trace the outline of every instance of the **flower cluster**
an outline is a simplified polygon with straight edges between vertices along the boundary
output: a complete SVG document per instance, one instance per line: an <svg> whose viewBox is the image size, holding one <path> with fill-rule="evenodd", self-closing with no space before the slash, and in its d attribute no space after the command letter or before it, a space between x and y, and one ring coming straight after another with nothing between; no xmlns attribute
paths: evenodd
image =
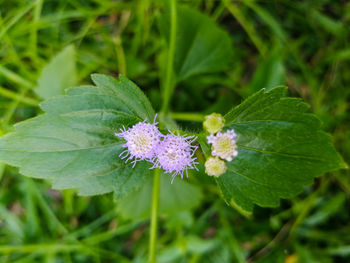
<svg viewBox="0 0 350 263"><path fill-rule="evenodd" d="M176 175L180 175L182 179L185 170L188 178L187 169L197 169L195 165L197 164L196 157L193 157L195 152L198 147L191 145L196 139L194 136L190 136L186 137L172 134L169 134L164 136L156 151L157 158L154 164L154 167L163 168L166 173L172 173L172 183Z"/></svg>
<svg viewBox="0 0 350 263"><path fill-rule="evenodd" d="M212 150L211 155L214 156L208 158L205 164L205 170L208 175L218 177L226 172L226 163L222 160L230 161L239 154L238 153L235 139L237 135L233 129L229 130L225 132L221 132L222 128L223 128L224 120L220 114L212 114L207 117L204 123L204 127L208 126L208 123L213 124L208 128L205 129L211 133L207 138L208 143L212 145Z"/></svg>
<svg viewBox="0 0 350 263"><path fill-rule="evenodd" d="M144 122L140 122L134 125L133 127L126 130L124 125L120 133L115 133L115 136L120 137L125 139L126 143L122 146L127 149L120 154L121 159L127 158L125 162L132 160L133 166L134 167L137 161L145 160L153 162L155 155L156 148L158 147L162 135L158 129L156 121L152 124L148 123Z"/></svg>
<svg viewBox="0 0 350 263"><path fill-rule="evenodd" d="M215 135L211 135L207 136L207 140L209 144L212 144L212 154L213 156L217 156L227 161L232 161L233 157L236 157L238 154L235 139L237 136L233 129L229 130L224 133L219 132Z"/></svg>
<svg viewBox="0 0 350 263"><path fill-rule="evenodd" d="M122 159L127 158L125 162L131 161L134 167L137 161L145 160L154 164L152 168L160 168L164 170L164 172L172 174L172 182L177 175L180 175L182 179L185 171L188 177L187 169L197 169L194 154L198 147L191 144L197 139L193 136L187 136L175 135L172 133L164 135L160 132L157 126L158 123L154 121L152 124L145 121L136 124L128 129L122 128L120 133L115 133L115 136L122 138L127 142L122 146L127 149L118 156Z"/></svg>

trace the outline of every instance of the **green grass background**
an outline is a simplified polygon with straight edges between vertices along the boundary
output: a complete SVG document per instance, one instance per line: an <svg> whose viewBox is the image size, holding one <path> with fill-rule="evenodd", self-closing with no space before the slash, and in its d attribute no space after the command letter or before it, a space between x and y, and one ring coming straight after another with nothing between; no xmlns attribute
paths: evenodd
<svg viewBox="0 0 350 263"><path fill-rule="evenodd" d="M185 128L198 128L201 124L186 118L196 120L196 115L187 113L205 114L213 111L223 113L260 88L283 84L287 85L291 96L301 97L311 105L311 110L322 119L325 129L334 136L334 143L346 162L350 164L350 2L340 0L295 1L291 0L231 1L194 0L177 2L196 9L210 17L231 36L233 56L227 70L218 74L210 74L178 84L171 105L172 115ZM142 0L135 1L83 0L0 0L0 135L13 131L13 124L37 115L40 111L38 104L41 100L36 91L42 70L57 53L70 44L74 45L77 68L76 81L80 84L90 83L90 74L96 72L117 76L120 72L138 84L148 96L156 109L160 108L162 98L159 89L163 66L161 61L166 45L160 34L157 22L163 11L162 1ZM283 262L287 263L350 262L350 172L343 170L325 175L292 200L283 200L279 209L256 208L251 218L244 217L221 200L217 188L205 180L198 182L204 194L201 204L191 211L175 211L174 215L161 214L158 248L158 262ZM127 219L120 213L112 195L92 197L78 197L73 189L59 192L50 189L50 183L21 176L15 168L0 164L0 262L147 262L149 221L145 219Z"/></svg>

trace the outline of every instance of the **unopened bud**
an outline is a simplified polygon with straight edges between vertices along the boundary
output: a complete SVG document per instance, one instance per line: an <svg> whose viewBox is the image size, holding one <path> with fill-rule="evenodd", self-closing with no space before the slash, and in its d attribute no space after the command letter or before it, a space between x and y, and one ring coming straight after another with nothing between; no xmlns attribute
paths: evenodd
<svg viewBox="0 0 350 263"><path fill-rule="evenodd" d="M213 113L212 114L205 116L205 120L203 123L204 129L210 133L210 134L214 134L221 131L224 126L225 120L222 116L221 114Z"/></svg>
<svg viewBox="0 0 350 263"><path fill-rule="evenodd" d="M218 177L226 172L226 166L225 162L221 160L217 157L209 157L205 163L205 172L210 176Z"/></svg>

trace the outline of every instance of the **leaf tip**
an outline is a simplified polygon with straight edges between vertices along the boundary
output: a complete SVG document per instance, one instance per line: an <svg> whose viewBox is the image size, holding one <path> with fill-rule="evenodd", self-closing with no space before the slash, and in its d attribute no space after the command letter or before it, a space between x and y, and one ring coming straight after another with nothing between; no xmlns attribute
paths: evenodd
<svg viewBox="0 0 350 263"><path fill-rule="evenodd" d="M284 85L280 85L276 86L270 89L263 88L265 93L272 93L278 91L279 91L284 95L286 95L286 93L288 89L288 87Z"/></svg>
<svg viewBox="0 0 350 263"><path fill-rule="evenodd" d="M92 73L90 76L93 81L97 78L98 78L103 74L96 73Z"/></svg>

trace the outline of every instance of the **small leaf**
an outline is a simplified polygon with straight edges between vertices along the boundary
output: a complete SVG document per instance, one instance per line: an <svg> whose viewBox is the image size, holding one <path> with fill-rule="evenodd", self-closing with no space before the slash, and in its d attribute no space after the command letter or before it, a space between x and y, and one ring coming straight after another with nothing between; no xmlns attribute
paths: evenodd
<svg viewBox="0 0 350 263"><path fill-rule="evenodd" d="M249 89L251 94L261 89L262 87L268 90L272 89L274 87L285 84L285 71L280 52L279 50L275 50L266 58L262 59L261 63L258 63L258 67L254 73L252 80L249 85Z"/></svg>
<svg viewBox="0 0 350 263"><path fill-rule="evenodd" d="M193 207L197 206L202 196L201 192L194 186L181 179L175 180L172 185L168 175L161 174L161 179L160 187L159 208L160 214L165 214L169 215L184 210L192 209ZM119 211L125 218L132 219L148 218L150 215L152 200L151 201L152 193L152 187L153 177L149 176L144 185L140 189L117 201Z"/></svg>
<svg viewBox="0 0 350 263"><path fill-rule="evenodd" d="M333 147L330 136L321 130L320 122L314 115L307 113L308 105L295 98L285 98L286 87L278 87L269 91L261 90L225 115L227 128L233 128L237 134L238 156L227 164L228 171L216 180L223 194L224 199L230 204L251 212L254 204L261 206L274 207L279 205L280 198L290 198L303 190L304 186L312 184L314 178L322 175L327 172L346 167L345 163Z"/></svg>
<svg viewBox="0 0 350 263"><path fill-rule="evenodd" d="M209 17L197 11L183 6L178 8L176 43L174 70L177 77L177 81L181 81L198 74L218 72L226 69L232 57L232 43L228 34L214 23ZM170 17L167 12L166 15L162 16L159 24L162 34L169 40L169 31Z"/></svg>
<svg viewBox="0 0 350 263"><path fill-rule="evenodd" d="M51 60L42 70L41 75L38 80L38 87L36 91L39 96L44 99L63 94L64 90L75 86L77 81L76 73L75 52L74 46L68 46L55 56Z"/></svg>
<svg viewBox="0 0 350 263"><path fill-rule="evenodd" d="M4 136L0 140L0 160L6 163L20 168L20 173L27 176L39 178L46 178L53 181L53 188L60 189L77 188L80 195L93 195L106 193L114 191L117 196L122 197L131 191L140 187L149 174L150 163L140 161L133 169L119 158L119 154L124 150L123 145L124 141L113 135L123 126L128 127L142 120L146 117L153 120L154 112L145 96L131 81L122 77L119 82L111 78L95 74L94 78L99 87L84 86L69 90L66 95L52 98L42 102L41 107L46 113L15 125L15 132ZM132 98L136 103L131 105Z"/></svg>

